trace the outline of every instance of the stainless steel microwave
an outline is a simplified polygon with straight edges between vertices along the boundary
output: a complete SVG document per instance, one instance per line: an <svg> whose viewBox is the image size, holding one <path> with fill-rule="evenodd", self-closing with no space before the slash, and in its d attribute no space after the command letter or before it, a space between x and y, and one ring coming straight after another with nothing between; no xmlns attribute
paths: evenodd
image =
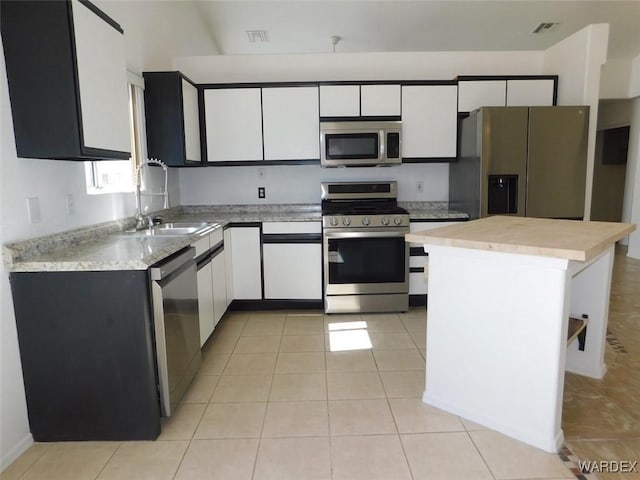
<svg viewBox="0 0 640 480"><path fill-rule="evenodd" d="M402 163L401 148L401 121L344 121L342 122L320 122L320 143L321 165L325 167L354 166L381 166L396 165Z"/></svg>

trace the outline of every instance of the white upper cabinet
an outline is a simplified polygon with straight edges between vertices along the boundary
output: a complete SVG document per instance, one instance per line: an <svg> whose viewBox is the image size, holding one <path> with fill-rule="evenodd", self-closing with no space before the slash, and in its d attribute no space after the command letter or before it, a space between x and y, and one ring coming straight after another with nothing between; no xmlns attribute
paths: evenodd
<svg viewBox="0 0 640 480"><path fill-rule="evenodd" d="M320 94L320 117L331 117L348 116L355 117L360 115L360 85L321 85L319 90Z"/></svg>
<svg viewBox="0 0 640 480"><path fill-rule="evenodd" d="M402 158L456 157L457 140L457 85L411 85L402 87Z"/></svg>
<svg viewBox="0 0 640 480"><path fill-rule="evenodd" d="M458 111L463 112L469 112L484 106L506 106L506 80L486 80L470 81L466 80L459 82L458 89Z"/></svg>
<svg viewBox="0 0 640 480"><path fill-rule="evenodd" d="M361 116L401 116L401 89L400 85L361 85Z"/></svg>
<svg viewBox="0 0 640 480"><path fill-rule="evenodd" d="M220 89L206 89L204 95L207 151L207 160L211 162L232 161L254 161L263 159L262 130L261 88L222 88Z"/></svg>
<svg viewBox="0 0 640 480"><path fill-rule="evenodd" d="M78 74L83 136L85 147L129 152L131 148L128 103L128 88L124 36L87 7L74 0L72 6Z"/></svg>
<svg viewBox="0 0 640 480"><path fill-rule="evenodd" d="M199 112L198 105L198 91L196 87L184 79L181 79L183 102L184 135L185 139L185 158L190 161L201 162L200 134Z"/></svg>
<svg viewBox="0 0 640 480"><path fill-rule="evenodd" d="M124 36L121 26L90 2L68 1L22 2L2 2L0 25L13 123L13 129L18 157L25 158L75 160L129 159L131 150L129 100Z"/></svg>
<svg viewBox="0 0 640 480"><path fill-rule="evenodd" d="M300 160L319 159L319 90L317 86L295 87L271 87L262 89L264 143L264 160Z"/></svg>
<svg viewBox="0 0 640 480"><path fill-rule="evenodd" d="M506 85L506 106L552 106L554 94L554 79L509 79Z"/></svg>

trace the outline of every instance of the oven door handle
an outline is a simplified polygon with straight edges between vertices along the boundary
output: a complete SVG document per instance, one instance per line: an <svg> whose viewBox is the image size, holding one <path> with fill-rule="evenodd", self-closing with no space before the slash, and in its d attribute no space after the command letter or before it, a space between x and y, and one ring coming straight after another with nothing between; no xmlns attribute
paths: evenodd
<svg viewBox="0 0 640 480"><path fill-rule="evenodd" d="M350 238L383 238L404 237L405 234L408 233L408 229L405 231L400 232L396 231L391 232L383 231L375 231L375 232L368 230L369 231L345 232L324 232L324 237L329 239Z"/></svg>

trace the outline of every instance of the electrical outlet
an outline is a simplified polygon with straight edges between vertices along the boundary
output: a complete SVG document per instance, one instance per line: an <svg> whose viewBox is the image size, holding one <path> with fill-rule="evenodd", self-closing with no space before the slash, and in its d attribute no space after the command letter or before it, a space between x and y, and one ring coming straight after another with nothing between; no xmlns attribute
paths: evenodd
<svg viewBox="0 0 640 480"><path fill-rule="evenodd" d="M258 198L263 199L266 197L265 187L258 187Z"/></svg>
<svg viewBox="0 0 640 480"><path fill-rule="evenodd" d="M424 185L423 181L417 181L416 184L416 192L420 194L424 193Z"/></svg>
<svg viewBox="0 0 640 480"><path fill-rule="evenodd" d="M66 204L67 212L69 216L75 215L75 202L73 194L67 194L66 197Z"/></svg>
<svg viewBox="0 0 640 480"><path fill-rule="evenodd" d="M27 203L28 215L30 223L35 224L41 222L41 215L39 201L39 197L31 197L27 199Z"/></svg>

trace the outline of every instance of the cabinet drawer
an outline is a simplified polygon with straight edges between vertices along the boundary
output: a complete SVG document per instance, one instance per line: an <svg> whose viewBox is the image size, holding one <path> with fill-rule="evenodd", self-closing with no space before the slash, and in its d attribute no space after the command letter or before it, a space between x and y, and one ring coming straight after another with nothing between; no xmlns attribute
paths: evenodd
<svg viewBox="0 0 640 480"><path fill-rule="evenodd" d="M194 242L192 245L195 249L195 252L196 258L209 250L210 246L210 235L206 235Z"/></svg>
<svg viewBox="0 0 640 480"><path fill-rule="evenodd" d="M321 233L321 222L263 222L263 234L287 234L310 233Z"/></svg>

